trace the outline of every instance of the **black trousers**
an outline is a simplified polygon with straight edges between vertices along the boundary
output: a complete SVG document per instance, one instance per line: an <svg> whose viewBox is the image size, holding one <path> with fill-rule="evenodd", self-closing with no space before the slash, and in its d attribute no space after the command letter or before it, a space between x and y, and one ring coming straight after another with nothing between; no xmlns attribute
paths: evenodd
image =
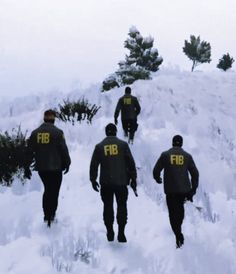
<svg viewBox="0 0 236 274"><path fill-rule="evenodd" d="M135 132L137 129L138 128L137 119L122 119L122 126L124 131L127 136L128 132L130 133L130 139L133 140Z"/></svg>
<svg viewBox="0 0 236 274"><path fill-rule="evenodd" d="M166 196L167 208L168 206L170 224L173 231L176 236L180 235L182 233L182 229L181 228L184 218L184 209L185 195L183 194L167 194Z"/></svg>
<svg viewBox="0 0 236 274"><path fill-rule="evenodd" d="M127 207L128 191L127 186L103 186L102 184L101 188L101 192L100 190L102 200L104 204L103 217L104 223L106 227L110 227L113 225L114 219L114 213L113 204L114 196L115 196L117 204L117 214L116 216L118 225L121 226L125 226L127 222Z"/></svg>
<svg viewBox="0 0 236 274"><path fill-rule="evenodd" d="M43 206L44 215L47 220L54 217L57 209L58 203L58 198L62 180L62 171L38 171L39 175L44 185L44 189L43 198L42 202Z"/></svg>

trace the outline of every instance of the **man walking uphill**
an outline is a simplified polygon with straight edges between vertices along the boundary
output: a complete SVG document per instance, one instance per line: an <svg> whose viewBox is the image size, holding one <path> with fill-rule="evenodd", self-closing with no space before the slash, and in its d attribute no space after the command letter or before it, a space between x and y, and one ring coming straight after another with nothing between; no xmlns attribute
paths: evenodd
<svg viewBox="0 0 236 274"><path fill-rule="evenodd" d="M100 193L104 205L103 216L104 221L107 231L107 237L108 241L114 241L114 234L113 225L114 219L113 200L115 195L117 206L117 210L118 236L117 238L119 242L126 242L125 229L127 221L127 205L128 191L127 186L130 182L131 186L135 191L136 187L136 170L135 163L127 143L121 140L116 137L117 130L115 124L108 124L105 129L107 137L101 142L97 144L93 153L90 166L90 181L92 182L92 186L95 191L99 191L99 185L97 182L98 168L100 165L100 187L101 185Z"/></svg>
<svg viewBox="0 0 236 274"><path fill-rule="evenodd" d="M173 147L167 151L163 152L157 162L154 168L153 172L153 176L157 183L162 183L162 180L160 176L161 171L164 169L164 191L166 195L166 200L169 213L169 217L171 226L174 233L176 237L176 246L177 248L181 247L184 243L184 238L181 227L184 217L184 203L187 199L192 202L193 197L195 194L198 186L199 174L191 155L182 149L183 139L180 135L173 136L172 143ZM191 176L191 183L190 181L188 172Z"/></svg>
<svg viewBox="0 0 236 274"><path fill-rule="evenodd" d="M133 143L134 135L138 127L137 121L137 117L139 114L141 110L141 108L138 101L136 97L131 95L131 88L126 86L125 91L125 95L120 98L118 102L116 107L114 117L115 123L117 126L119 113L121 110L121 117L122 125L124 132L125 136L128 136L128 132L129 134L129 142Z"/></svg>
<svg viewBox="0 0 236 274"><path fill-rule="evenodd" d="M44 123L38 128L33 131L30 137L28 145L32 157L35 158L35 166L42 181L44 185L43 203L44 219L48 224L49 228L52 221L54 221L55 216L57 208L59 192L62 180L62 173L63 169L65 174L69 171L69 167L71 162L66 143L64 137L63 131L54 126L55 118L55 112L52 110L47 110L44 114Z"/></svg>

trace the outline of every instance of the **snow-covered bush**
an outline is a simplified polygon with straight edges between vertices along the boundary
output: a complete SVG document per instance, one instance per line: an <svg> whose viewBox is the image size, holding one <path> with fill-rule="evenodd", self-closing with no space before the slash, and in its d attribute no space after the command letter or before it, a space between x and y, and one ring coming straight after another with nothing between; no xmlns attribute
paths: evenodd
<svg viewBox="0 0 236 274"><path fill-rule="evenodd" d="M117 76L116 74L113 74L109 76L103 81L102 86L102 91L107 91L116 87L119 87Z"/></svg>
<svg viewBox="0 0 236 274"><path fill-rule="evenodd" d="M204 63L210 63L211 61L211 47L209 42L203 41L200 40L200 36L196 37L193 35L190 36L190 41L189 43L186 39L185 42L185 44L183 48L183 52L186 54L189 59L193 61L192 70L191 68L192 72L196 66L201 64Z"/></svg>
<svg viewBox="0 0 236 274"><path fill-rule="evenodd" d="M151 79L151 72L156 72L159 68L163 61L163 57L160 57L157 49L153 48L154 40L152 37L143 38L143 37L137 29L136 27L131 27L128 34L129 36L124 43L124 47L129 50L129 55L126 55L125 60L119 62L119 69L113 74L109 77L103 81L102 87L102 91L106 91L111 89L117 86L117 87L129 84L131 84L137 80L142 79Z"/></svg>
<svg viewBox="0 0 236 274"><path fill-rule="evenodd" d="M232 65L235 60L234 61L233 57L230 56L228 52L227 54L224 54L220 60L219 58L219 63L217 64L217 68L221 69L225 71L232 67Z"/></svg>
<svg viewBox="0 0 236 274"><path fill-rule="evenodd" d="M132 64L133 65L126 65L128 64L124 62L120 62L119 64L120 68L116 73L118 76L122 85L129 85L136 81L137 80L143 80L150 79L150 72L148 71L144 68L140 66Z"/></svg>
<svg viewBox="0 0 236 274"><path fill-rule="evenodd" d="M65 122L69 121L70 123L71 121L74 126L75 121L81 122L81 121L86 119L88 123L91 123L93 118L96 114L100 107L96 106L95 104L91 105L86 99L82 98L77 101L71 101L68 99L63 101L63 104L59 104L57 109L55 109L56 114L57 118Z"/></svg>
<svg viewBox="0 0 236 274"><path fill-rule="evenodd" d="M94 253L97 250L95 236L89 231L86 236L87 237L81 238L82 237L77 237L70 231L71 234L68 233L62 236L62 239L53 241L49 244L42 246L41 251L41 256L51 258L51 262L53 267L59 272L66 272L68 273L73 271L73 267L77 264L82 263L95 267L97 263L97 259Z"/></svg>
<svg viewBox="0 0 236 274"><path fill-rule="evenodd" d="M18 177L22 182L26 179L25 174L25 170L27 167L25 159L26 150L27 142L26 137L26 133L22 133L21 129L19 126L17 129L13 129L11 133L7 131L0 134L0 184L4 185L9 186L11 185L15 177Z"/></svg>

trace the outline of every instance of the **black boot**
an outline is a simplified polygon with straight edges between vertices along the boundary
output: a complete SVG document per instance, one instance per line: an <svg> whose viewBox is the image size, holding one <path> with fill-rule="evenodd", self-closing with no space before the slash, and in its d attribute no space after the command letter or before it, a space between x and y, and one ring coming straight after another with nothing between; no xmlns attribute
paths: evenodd
<svg viewBox="0 0 236 274"><path fill-rule="evenodd" d="M125 225L119 225L118 230L118 234L117 238L119 242L123 242L121 243L127 242L127 240L124 232L125 228Z"/></svg>
<svg viewBox="0 0 236 274"><path fill-rule="evenodd" d="M129 144L133 144L133 139L130 138L128 141Z"/></svg>
<svg viewBox="0 0 236 274"><path fill-rule="evenodd" d="M54 222L55 220L55 214L56 213L52 214L50 218L51 222Z"/></svg>
<svg viewBox="0 0 236 274"><path fill-rule="evenodd" d="M134 132L130 132L129 139L130 140L128 140L130 144L133 144L134 140Z"/></svg>
<svg viewBox="0 0 236 274"><path fill-rule="evenodd" d="M114 232L113 227L111 224L110 226L106 226L107 230L107 240L110 241L114 241Z"/></svg>
<svg viewBox="0 0 236 274"><path fill-rule="evenodd" d="M176 236L176 248L180 248L184 243L184 237L182 233L181 233L177 235Z"/></svg>
<svg viewBox="0 0 236 274"><path fill-rule="evenodd" d="M53 223L55 219L55 214L51 216L49 216L45 215L44 218L44 222L48 225L46 226L51 227L51 223Z"/></svg>
<svg viewBox="0 0 236 274"><path fill-rule="evenodd" d="M47 225L50 229L51 225L51 221L50 218L47 222Z"/></svg>

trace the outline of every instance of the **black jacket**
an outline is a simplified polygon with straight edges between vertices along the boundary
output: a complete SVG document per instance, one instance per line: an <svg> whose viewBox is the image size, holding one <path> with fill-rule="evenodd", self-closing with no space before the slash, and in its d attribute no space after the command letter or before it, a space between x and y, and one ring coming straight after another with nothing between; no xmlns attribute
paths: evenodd
<svg viewBox="0 0 236 274"><path fill-rule="evenodd" d="M108 136L103 141L96 145L92 157L90 167L90 178L91 182L96 181L98 173L98 168L100 164L100 184L105 185L107 184L112 185L125 185L129 184L129 179L136 179L137 173L136 175L136 170L135 163L130 150L128 144L114 136Z"/></svg>
<svg viewBox="0 0 236 274"><path fill-rule="evenodd" d="M35 166L36 170L41 171L59 171L63 170L70 165L71 162L67 146L64 137L63 131L59 129L51 123L44 123L32 132L28 144L29 151L34 159L35 157Z"/></svg>
<svg viewBox="0 0 236 274"><path fill-rule="evenodd" d="M153 175L154 179L158 181L161 172L164 168L164 191L166 194L175 193L181 193L185 194L191 191L196 191L198 186L199 174L194 162L192 156L181 148L179 147L173 147L167 151L163 152L157 162L155 166L153 171ZM191 176L191 183L190 181L188 172Z"/></svg>
<svg viewBox="0 0 236 274"><path fill-rule="evenodd" d="M117 104L114 115L115 119L117 119L119 115L120 110L121 112L121 118L122 120L133 119L137 119L137 115L140 113L141 109L141 108L138 101L136 97L128 94L126 94L120 98Z"/></svg>

